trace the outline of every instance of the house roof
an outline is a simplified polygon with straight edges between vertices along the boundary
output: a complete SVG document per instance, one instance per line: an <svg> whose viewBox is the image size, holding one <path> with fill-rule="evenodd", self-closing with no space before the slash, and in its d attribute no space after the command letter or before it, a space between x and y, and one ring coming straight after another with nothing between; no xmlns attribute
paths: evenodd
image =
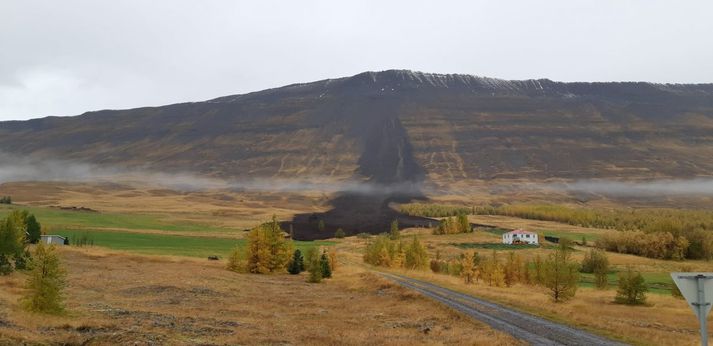
<svg viewBox="0 0 713 346"><path fill-rule="evenodd" d="M517 229L506 233L504 234L535 234L537 233L526 231L521 229Z"/></svg>
<svg viewBox="0 0 713 346"><path fill-rule="evenodd" d="M56 237L64 239L66 239L65 237L58 235L41 235L41 237Z"/></svg>

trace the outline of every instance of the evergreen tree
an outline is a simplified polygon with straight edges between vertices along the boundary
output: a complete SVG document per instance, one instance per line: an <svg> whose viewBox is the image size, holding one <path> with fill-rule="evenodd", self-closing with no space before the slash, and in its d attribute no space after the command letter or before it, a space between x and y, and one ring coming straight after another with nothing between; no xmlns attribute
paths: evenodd
<svg viewBox="0 0 713 346"><path fill-rule="evenodd" d="M288 268L288 272L291 274L295 275L300 273L305 270L304 269L305 265L304 264L304 259L300 250L298 248L294 253L292 259Z"/></svg>
<svg viewBox="0 0 713 346"><path fill-rule="evenodd" d="M48 247L41 243L36 248L31 271L27 283L28 294L23 298L23 304L26 310L35 312L52 313L56 314L64 311L62 291L65 286L65 273L61 266L60 260L56 253L53 244Z"/></svg>
<svg viewBox="0 0 713 346"><path fill-rule="evenodd" d="M41 234L41 226L39 222L38 222L33 214L30 214L25 220L26 229L28 242L35 244L40 240Z"/></svg>
<svg viewBox="0 0 713 346"><path fill-rule="evenodd" d="M326 225L325 227L325 222L323 220L319 220L318 223L318 231L321 232L319 233L324 232Z"/></svg>
<svg viewBox="0 0 713 346"><path fill-rule="evenodd" d="M562 242L555 253L549 255L542 265L542 284L550 290L550 295L555 302L565 301L573 297L576 292L579 279L579 264L571 260L571 250L567 242Z"/></svg>
<svg viewBox="0 0 713 346"><path fill-rule="evenodd" d="M328 256L326 252L323 252L320 258L320 263L321 273L323 278L331 278L332 276L332 272L330 262Z"/></svg>
<svg viewBox="0 0 713 346"><path fill-rule="evenodd" d="M615 302L620 304L635 305L641 305L646 303L646 293L648 290L643 277L641 273L633 271L630 266L625 272L619 274L619 284L616 297L615 298Z"/></svg>
<svg viewBox="0 0 713 346"><path fill-rule="evenodd" d="M390 227L390 231L389 236L391 240L398 240L400 237L400 233L399 229L398 220L394 219L396 220L393 220Z"/></svg>

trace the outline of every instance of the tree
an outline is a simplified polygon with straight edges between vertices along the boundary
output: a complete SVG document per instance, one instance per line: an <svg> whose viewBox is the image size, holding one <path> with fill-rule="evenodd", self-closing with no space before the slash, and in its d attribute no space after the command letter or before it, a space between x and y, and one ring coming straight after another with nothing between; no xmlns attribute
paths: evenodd
<svg viewBox="0 0 713 346"><path fill-rule="evenodd" d="M38 222L33 214L29 214L29 215L25 220L26 229L28 242L35 244L40 240L41 236L41 226L39 222Z"/></svg>
<svg viewBox="0 0 713 346"><path fill-rule="evenodd" d="M504 269L504 278L505 284L509 287L521 281L523 276L521 270L522 272L523 265L520 256L511 251L508 255Z"/></svg>
<svg viewBox="0 0 713 346"><path fill-rule="evenodd" d="M408 269L425 269L428 265L429 260L427 252L424 246L420 242L416 236L414 236L412 242L406 247L405 254L405 267Z"/></svg>
<svg viewBox="0 0 713 346"><path fill-rule="evenodd" d="M25 309L35 312L58 314L64 311L62 290L65 288L65 278L66 274L62 267L58 256L53 245L47 246L41 243L36 247L31 271L26 284L28 291L22 302Z"/></svg>
<svg viewBox="0 0 713 346"><path fill-rule="evenodd" d="M296 250L295 250L291 261L288 267L288 272L293 275L299 274L299 273L303 272L305 268L304 259L300 250L298 249Z"/></svg>
<svg viewBox="0 0 713 346"><path fill-rule="evenodd" d="M461 276L466 284L471 284L476 277L476 266L474 260L476 253L471 253L467 252L462 255L461 261L462 268L461 272Z"/></svg>
<svg viewBox="0 0 713 346"><path fill-rule="evenodd" d="M542 284L549 289L550 295L555 302L565 301L573 297L576 292L579 279L579 265L571 260L571 251L568 242L561 242L555 253L549 255L542 265Z"/></svg>
<svg viewBox="0 0 713 346"><path fill-rule="evenodd" d="M0 275L8 275L14 270L12 262L19 263L22 268L23 263L23 259L17 259L24 255L26 246L25 239L25 220L27 216L27 212L14 210L5 218L0 220Z"/></svg>
<svg viewBox="0 0 713 346"><path fill-rule="evenodd" d="M309 274L307 281L313 283L317 283L321 282L322 278L322 269L320 261L320 257L318 252L316 248L310 247L306 253L306 264L307 270Z"/></svg>
<svg viewBox="0 0 713 346"><path fill-rule="evenodd" d="M248 242L247 251L247 270L251 273L260 273L260 274L277 272L285 270L290 258L292 251L292 243L286 240L275 216L274 215L272 221L261 225L251 230L247 238Z"/></svg>
<svg viewBox="0 0 713 346"><path fill-rule="evenodd" d="M228 263L226 267L228 270L236 272L245 272L247 268L246 267L245 254L242 248L237 245L231 252L228 258Z"/></svg>
<svg viewBox="0 0 713 346"><path fill-rule="evenodd" d="M391 222L389 236L391 240L397 240L400 238L400 234L398 220L396 219Z"/></svg>
<svg viewBox="0 0 713 346"><path fill-rule="evenodd" d="M332 271L330 263L328 256L326 252L323 252L321 256L320 255L320 260L321 276L324 278L331 278L332 276Z"/></svg>
<svg viewBox="0 0 713 346"><path fill-rule="evenodd" d="M619 284L616 297L615 298L615 302L620 304L635 305L641 305L646 303L646 293L648 290L643 277L641 273L633 271L629 266L624 273L619 273Z"/></svg>
<svg viewBox="0 0 713 346"><path fill-rule="evenodd" d="M342 228L338 228L336 232L335 233L335 238L339 238L340 239L345 237L346 236L345 233Z"/></svg>
<svg viewBox="0 0 713 346"><path fill-rule="evenodd" d="M585 253L580 271L586 273L593 273L595 277L595 286L600 289L606 289L608 285L609 262L606 254L603 250L597 249L593 249L586 253Z"/></svg>
<svg viewBox="0 0 713 346"><path fill-rule="evenodd" d="M465 213L459 213L457 216L457 220L458 228L460 233L468 233L472 231L472 229Z"/></svg>

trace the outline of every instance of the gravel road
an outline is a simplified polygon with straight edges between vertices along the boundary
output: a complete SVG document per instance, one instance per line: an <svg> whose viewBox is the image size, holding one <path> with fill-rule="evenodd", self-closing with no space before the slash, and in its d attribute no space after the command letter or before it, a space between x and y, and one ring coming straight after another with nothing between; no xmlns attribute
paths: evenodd
<svg viewBox="0 0 713 346"><path fill-rule="evenodd" d="M426 296L487 324L496 329L507 333L517 338L525 341L533 345L626 345L599 336L506 307L422 281L398 275L382 273L385 277L394 281L402 286L416 291Z"/></svg>

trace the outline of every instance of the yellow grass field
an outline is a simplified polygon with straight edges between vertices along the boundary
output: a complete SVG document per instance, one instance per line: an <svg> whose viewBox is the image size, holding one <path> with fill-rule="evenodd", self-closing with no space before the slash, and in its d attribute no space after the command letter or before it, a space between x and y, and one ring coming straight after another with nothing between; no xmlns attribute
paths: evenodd
<svg viewBox="0 0 713 346"><path fill-rule="evenodd" d="M67 314L63 316L48 316L28 313L21 310L17 302L23 293L24 274L15 273L0 280L0 344L37 343L99 345L127 344L132 345L167 344L173 345L216 344L394 344L401 345L424 344L473 344L506 345L518 344L514 339L401 288L359 267L343 266L338 268L333 279L326 280L321 284L307 284L304 276L235 274L224 269L225 263L169 256L142 256L94 248L80 249L66 247L61 249L61 257L68 272L68 287L66 291Z"/></svg>

